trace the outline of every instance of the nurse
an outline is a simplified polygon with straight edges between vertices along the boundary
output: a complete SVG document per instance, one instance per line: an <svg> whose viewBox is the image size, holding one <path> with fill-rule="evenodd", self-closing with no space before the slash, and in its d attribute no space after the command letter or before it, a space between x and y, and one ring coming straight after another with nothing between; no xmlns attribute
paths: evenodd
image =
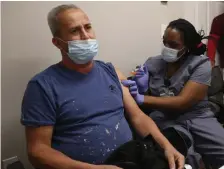
<svg viewBox="0 0 224 169"><path fill-rule="evenodd" d="M202 157L203 161L207 163L213 168L220 168L224 163L224 130L218 122L210 108L207 96L207 92L211 79L211 66L208 57L203 55L206 50L206 45L201 42L203 36L197 33L193 25L184 19L179 19L170 22L164 34L163 41L164 46L161 55L155 57L151 57L145 62L144 66L137 70L134 80L130 80L122 81L123 85L128 86L131 93L138 105L141 105L151 110L150 115L160 128L162 130L168 127L173 126L176 130L184 132L191 140L196 152L198 152Z"/></svg>

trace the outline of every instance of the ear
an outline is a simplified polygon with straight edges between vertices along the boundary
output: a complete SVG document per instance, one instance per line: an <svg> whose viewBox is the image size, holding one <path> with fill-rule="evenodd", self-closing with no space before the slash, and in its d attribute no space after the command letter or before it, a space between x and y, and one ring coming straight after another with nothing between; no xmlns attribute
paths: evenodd
<svg viewBox="0 0 224 169"><path fill-rule="evenodd" d="M62 48L60 45L59 40L57 38L53 37L52 39L52 43L59 49L61 50Z"/></svg>

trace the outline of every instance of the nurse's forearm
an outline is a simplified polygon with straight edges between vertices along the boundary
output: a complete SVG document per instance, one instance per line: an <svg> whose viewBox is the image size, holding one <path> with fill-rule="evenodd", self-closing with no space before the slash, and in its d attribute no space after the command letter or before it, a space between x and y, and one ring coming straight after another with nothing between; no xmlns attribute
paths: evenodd
<svg viewBox="0 0 224 169"><path fill-rule="evenodd" d="M168 109L173 110L177 110L181 111L186 109L191 106L190 104L186 102L186 101L182 96L166 97L158 97L148 96L144 96L144 105L148 106L148 107L157 109L162 110L166 110Z"/></svg>

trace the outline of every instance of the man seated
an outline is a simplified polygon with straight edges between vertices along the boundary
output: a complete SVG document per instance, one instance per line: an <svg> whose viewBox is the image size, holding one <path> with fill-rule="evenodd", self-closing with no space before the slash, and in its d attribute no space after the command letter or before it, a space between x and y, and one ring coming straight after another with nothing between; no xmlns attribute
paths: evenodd
<svg viewBox="0 0 224 169"><path fill-rule="evenodd" d="M132 139L132 133L126 120L124 114L124 108L130 123L142 138L150 134L163 149L168 160L170 168L183 168L184 162L184 158L168 141L160 132L155 123L140 110L127 89L120 85L120 80L126 79L119 70L115 70L112 64L93 60L98 51L98 44L95 35L88 17L82 10L74 5L61 5L49 11L48 18L49 26L53 35L52 43L61 51L62 61L51 66L31 79L27 86L22 105L22 112L21 123L26 126L26 135L29 158L34 167L41 169L119 169L115 166L101 165L116 148Z"/></svg>

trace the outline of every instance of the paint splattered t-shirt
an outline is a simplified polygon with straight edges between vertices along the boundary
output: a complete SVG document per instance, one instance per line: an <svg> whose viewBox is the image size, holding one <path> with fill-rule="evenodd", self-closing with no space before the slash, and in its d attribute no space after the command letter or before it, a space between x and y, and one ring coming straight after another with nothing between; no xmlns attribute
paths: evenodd
<svg viewBox="0 0 224 169"><path fill-rule="evenodd" d="M109 63L106 64L100 61L94 61L94 66L90 73L84 74L68 69L59 63L52 66L37 75L29 82L23 98L22 109L21 123L26 126L32 126L36 127L49 125L54 127L52 141L52 147L68 156L72 159L95 164L101 164L116 148L132 139L132 134L128 124L124 116L124 110L122 94L122 90L117 76L113 66Z"/></svg>

